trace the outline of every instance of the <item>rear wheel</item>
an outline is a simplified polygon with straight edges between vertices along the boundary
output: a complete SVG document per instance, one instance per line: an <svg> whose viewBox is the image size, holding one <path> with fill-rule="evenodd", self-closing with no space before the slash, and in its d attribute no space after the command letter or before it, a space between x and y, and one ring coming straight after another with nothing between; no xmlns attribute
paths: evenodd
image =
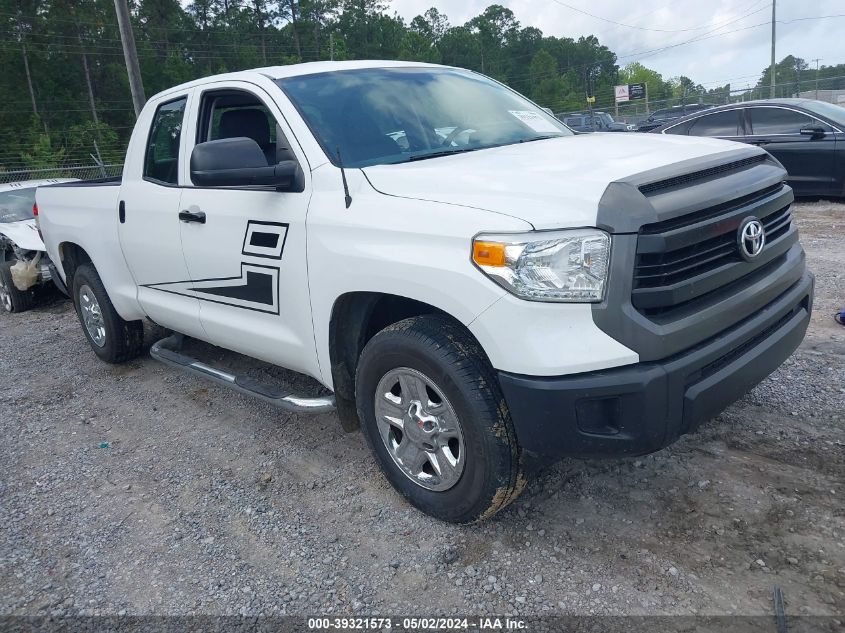
<svg viewBox="0 0 845 633"><path fill-rule="evenodd" d="M430 315L410 318L390 326L375 335L367 344L360 357L356 378L356 398L363 431L384 473L393 486L414 505L425 513L447 522L466 523L489 517L517 497L525 484L520 462L520 452L509 414L494 371L479 346L462 327L442 317Z"/></svg>
<svg viewBox="0 0 845 633"><path fill-rule="evenodd" d="M142 352L143 338L143 325L141 321L127 321L121 318L114 308L108 296L96 270L91 263L81 264L76 270L73 279L73 299L83 331L93 350L101 360L110 363L122 363L137 357Z"/></svg>
<svg viewBox="0 0 845 633"><path fill-rule="evenodd" d="M0 306L5 312L12 313L22 312L31 308L34 303L34 294L31 290L21 291L14 285L11 272L11 268L16 262L16 260L0 262Z"/></svg>

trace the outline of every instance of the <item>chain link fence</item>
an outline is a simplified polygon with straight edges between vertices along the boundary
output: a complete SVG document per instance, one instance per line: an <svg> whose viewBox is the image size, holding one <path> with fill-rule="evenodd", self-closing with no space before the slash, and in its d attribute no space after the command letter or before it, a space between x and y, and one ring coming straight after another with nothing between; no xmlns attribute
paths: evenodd
<svg viewBox="0 0 845 633"><path fill-rule="evenodd" d="M122 176L123 164L108 164L106 165L76 166L69 166L50 168L0 171L0 184L30 180L37 180L53 178L73 178L84 180Z"/></svg>

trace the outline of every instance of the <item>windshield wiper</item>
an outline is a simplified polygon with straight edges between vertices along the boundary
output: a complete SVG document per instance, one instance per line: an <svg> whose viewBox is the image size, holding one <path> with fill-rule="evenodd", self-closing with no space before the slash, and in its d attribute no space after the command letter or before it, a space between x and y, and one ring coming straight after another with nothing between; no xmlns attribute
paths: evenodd
<svg viewBox="0 0 845 633"><path fill-rule="evenodd" d="M457 149L445 150L419 155L409 157L406 162L410 162L445 156L449 155L469 152L474 151L479 148L459 148Z"/></svg>

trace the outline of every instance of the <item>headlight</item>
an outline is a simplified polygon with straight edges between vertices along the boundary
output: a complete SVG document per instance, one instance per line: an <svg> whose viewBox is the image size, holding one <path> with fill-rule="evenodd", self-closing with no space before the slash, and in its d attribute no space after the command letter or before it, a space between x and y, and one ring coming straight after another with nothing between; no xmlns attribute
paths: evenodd
<svg viewBox="0 0 845 633"><path fill-rule="evenodd" d="M480 235L474 240L472 258L475 264L492 279L517 296L528 300L559 302L598 302L602 300L607 277L611 240L609 234L596 229L575 229L511 235Z"/></svg>

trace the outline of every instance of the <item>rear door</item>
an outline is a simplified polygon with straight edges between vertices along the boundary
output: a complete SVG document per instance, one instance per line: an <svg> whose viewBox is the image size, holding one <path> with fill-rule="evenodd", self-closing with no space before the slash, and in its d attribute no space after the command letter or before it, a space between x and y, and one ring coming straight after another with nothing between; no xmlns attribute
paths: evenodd
<svg viewBox="0 0 845 633"><path fill-rule="evenodd" d="M209 340L223 347L313 376L318 376L307 273L305 223L311 189L309 167L278 106L262 88L247 82L225 81L197 89L198 107L193 109L190 127L190 149L197 143L225 138L246 137L255 140L264 152L269 164L296 159L304 172L305 186L302 192L280 192L270 187L206 188L194 185L190 178L189 158L185 159L184 186L180 210L202 217L203 222L191 221L181 223L181 238L192 282L184 291L199 299L201 322Z"/></svg>
<svg viewBox="0 0 845 633"><path fill-rule="evenodd" d="M136 283L139 301L147 315L162 326L193 336L201 336L198 299L173 292L175 285L190 279L182 248L178 215L181 194L179 175L179 161L184 152L185 137L182 133L191 95L187 92L164 98L155 109L145 111L137 123L124 171L118 210L120 243L126 261Z"/></svg>
<svg viewBox="0 0 845 633"><path fill-rule="evenodd" d="M798 195L824 194L829 192L833 184L836 142L834 131L829 125L805 113L779 106L754 106L748 108L747 112L750 128L746 140L765 149L781 162L788 172L788 181ZM817 136L802 134L801 129L818 128L821 132Z"/></svg>

